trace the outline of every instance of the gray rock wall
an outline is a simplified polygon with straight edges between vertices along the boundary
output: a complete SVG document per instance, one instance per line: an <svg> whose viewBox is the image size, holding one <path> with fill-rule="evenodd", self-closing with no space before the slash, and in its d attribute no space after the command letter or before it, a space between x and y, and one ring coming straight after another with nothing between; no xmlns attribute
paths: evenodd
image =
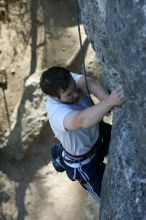
<svg viewBox="0 0 146 220"><path fill-rule="evenodd" d="M100 61L106 85L111 90L119 83L123 84L126 101L122 109L119 113L114 113L113 120L113 126L111 144L109 152L108 162L103 181L102 194L102 201L100 215L100 220L146 220L146 134L146 64L146 1L133 0L129 1L123 0L122 1L116 0L79 0L79 5L81 9L81 15L85 30Z"/></svg>

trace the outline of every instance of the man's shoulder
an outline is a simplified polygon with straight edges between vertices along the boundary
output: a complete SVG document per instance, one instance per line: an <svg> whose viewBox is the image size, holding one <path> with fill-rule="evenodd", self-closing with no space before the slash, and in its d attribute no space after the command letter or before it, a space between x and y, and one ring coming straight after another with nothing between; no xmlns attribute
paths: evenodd
<svg viewBox="0 0 146 220"><path fill-rule="evenodd" d="M53 99L49 97L48 98L46 104L46 110L48 114L49 118L50 117L55 114L59 114L61 117L62 112L64 115L64 112L67 112L71 110L71 106L66 104L64 104Z"/></svg>
<svg viewBox="0 0 146 220"><path fill-rule="evenodd" d="M54 101L56 100L49 100L51 99L47 100L46 108L48 117L50 124L54 130L54 131L58 130L56 131L66 131L64 127L64 120L67 115L73 111L73 110L70 105L64 104L60 102Z"/></svg>
<svg viewBox="0 0 146 220"><path fill-rule="evenodd" d="M70 72L72 76L76 83L78 83L78 82L83 75L72 72Z"/></svg>

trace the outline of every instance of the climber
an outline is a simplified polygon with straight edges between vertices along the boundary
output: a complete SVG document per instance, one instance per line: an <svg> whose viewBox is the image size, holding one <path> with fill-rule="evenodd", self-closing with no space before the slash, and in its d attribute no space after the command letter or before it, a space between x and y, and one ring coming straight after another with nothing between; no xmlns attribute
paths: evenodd
<svg viewBox="0 0 146 220"><path fill-rule="evenodd" d="M103 122L102 120L105 115L116 106L121 106L124 101L123 89L121 85L120 85L109 94L106 90L99 82L97 83L89 77L88 80L88 85L90 93L97 97L100 101L98 104L92 105L86 92L85 77L72 72L62 67L53 67L46 70L42 73L40 80L40 86L43 92L48 95L46 106L46 109L51 127L56 137L60 142L63 147L62 157L63 159L62 166L64 167L69 178L73 181L78 180L81 186L85 189L95 198L97 202L100 202L100 196L103 173L104 173L105 165L103 162L104 158L107 154L110 140L111 126Z"/></svg>

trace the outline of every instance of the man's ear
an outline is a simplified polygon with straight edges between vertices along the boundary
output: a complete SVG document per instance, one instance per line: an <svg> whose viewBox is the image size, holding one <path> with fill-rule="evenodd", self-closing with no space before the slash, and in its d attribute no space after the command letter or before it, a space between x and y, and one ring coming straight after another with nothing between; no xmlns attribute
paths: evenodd
<svg viewBox="0 0 146 220"><path fill-rule="evenodd" d="M62 89L60 89L58 93L59 93L59 96L63 93L64 93L64 90ZM59 97L58 97L58 98L59 98Z"/></svg>

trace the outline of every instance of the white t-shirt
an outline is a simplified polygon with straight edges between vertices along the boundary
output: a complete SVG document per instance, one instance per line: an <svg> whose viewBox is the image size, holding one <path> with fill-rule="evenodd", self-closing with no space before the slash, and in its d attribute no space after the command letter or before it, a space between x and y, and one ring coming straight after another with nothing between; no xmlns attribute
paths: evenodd
<svg viewBox="0 0 146 220"><path fill-rule="evenodd" d="M64 128L64 124L63 122L66 115L72 111L81 111L92 105L89 99L89 98L85 92L83 92L79 100L76 104L65 104L57 101L50 97L47 98L46 109L47 111L50 124L55 136L61 143L67 152L73 155L81 155L85 154L90 151L98 138L99 134L99 128L98 124L90 127L88 128L84 128L72 130L67 130ZM71 73L71 74L75 81L77 83L80 78L83 75L74 74L76 73Z"/></svg>

